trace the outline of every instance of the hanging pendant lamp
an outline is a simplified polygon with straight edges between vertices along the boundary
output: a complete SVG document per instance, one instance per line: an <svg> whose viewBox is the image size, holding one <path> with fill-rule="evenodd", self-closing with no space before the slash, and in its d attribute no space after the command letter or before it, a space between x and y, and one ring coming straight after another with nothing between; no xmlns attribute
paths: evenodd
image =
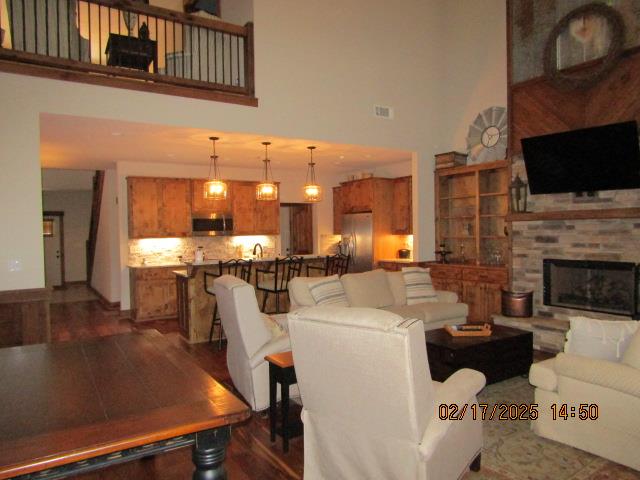
<svg viewBox="0 0 640 480"><path fill-rule="evenodd" d="M268 147L272 142L261 142L265 146L264 171L264 180L256 186L256 200L269 201L277 200L278 196L278 186L273 180L270 163L267 153Z"/></svg>
<svg viewBox="0 0 640 480"><path fill-rule="evenodd" d="M218 167L215 142L220 139L217 137L211 137L209 138L213 143L213 152L210 158L210 164L208 181L204 183L204 198L212 200L224 200L227 196L227 184L221 180Z"/></svg>
<svg viewBox="0 0 640 480"><path fill-rule="evenodd" d="M317 202L321 201L322 197L322 191L321 187L317 182L315 176L315 164L313 160L313 150L317 147L313 146L308 146L310 153L310 162L308 163L308 167L305 185L304 184L303 191L304 198L306 202Z"/></svg>

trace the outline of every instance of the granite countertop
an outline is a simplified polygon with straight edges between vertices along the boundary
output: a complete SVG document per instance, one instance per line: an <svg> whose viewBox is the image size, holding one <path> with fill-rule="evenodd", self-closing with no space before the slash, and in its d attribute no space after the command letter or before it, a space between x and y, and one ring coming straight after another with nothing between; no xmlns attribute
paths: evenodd
<svg viewBox="0 0 640 480"><path fill-rule="evenodd" d="M126 267L134 269L157 268L178 268L185 267L185 263L173 262L168 263L156 264L133 264L129 263Z"/></svg>
<svg viewBox="0 0 640 480"><path fill-rule="evenodd" d="M158 264L128 264L127 267L133 269L156 268L177 268L205 266L218 264L221 261L227 261L236 257L230 257L223 259L208 259L201 263L194 263L193 261L175 262L170 262ZM276 257L271 257L255 258L247 257L244 259L252 259L254 263L274 262ZM299 255L306 260L319 259L323 259L326 255L311 254Z"/></svg>
<svg viewBox="0 0 640 480"><path fill-rule="evenodd" d="M385 262L404 263L413 263L418 262L418 261L411 259L405 259L396 258L392 259L381 259L377 261Z"/></svg>
<svg viewBox="0 0 640 480"><path fill-rule="evenodd" d="M179 270L175 270L171 272L177 276L180 276L185 278L189 278L188 270L186 269L183 269Z"/></svg>

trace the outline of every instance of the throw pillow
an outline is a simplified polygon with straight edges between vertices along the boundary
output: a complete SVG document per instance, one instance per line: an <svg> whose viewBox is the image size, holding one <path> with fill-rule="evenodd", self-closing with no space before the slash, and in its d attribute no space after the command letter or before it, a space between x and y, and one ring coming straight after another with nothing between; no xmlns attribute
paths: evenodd
<svg viewBox="0 0 640 480"><path fill-rule="evenodd" d="M433 287L431 278L428 269L417 267L403 267L402 271L406 288L407 305L410 305L427 302L437 302L437 293Z"/></svg>
<svg viewBox="0 0 640 480"><path fill-rule="evenodd" d="M622 363L637 369L640 369L640 327L633 336L630 341L622 358Z"/></svg>
<svg viewBox="0 0 640 480"><path fill-rule="evenodd" d="M324 277L314 282L309 282L308 286L309 290L317 305L341 307L348 307L349 305L341 282L337 274L328 277Z"/></svg>
<svg viewBox="0 0 640 480"><path fill-rule="evenodd" d="M634 334L638 329L640 322L636 321L610 320L602 320L581 316L569 317L570 323L570 329L568 333L564 351L568 353L615 362L619 362Z"/></svg>
<svg viewBox="0 0 640 480"><path fill-rule="evenodd" d="M387 272L382 269L378 269L370 271L346 274L340 278L348 300L349 306L354 307L383 308L393 305L395 300L387 278Z"/></svg>
<svg viewBox="0 0 640 480"><path fill-rule="evenodd" d="M261 312L261 317L265 326L270 333L273 338L281 335L284 331L280 324L274 319L270 316Z"/></svg>

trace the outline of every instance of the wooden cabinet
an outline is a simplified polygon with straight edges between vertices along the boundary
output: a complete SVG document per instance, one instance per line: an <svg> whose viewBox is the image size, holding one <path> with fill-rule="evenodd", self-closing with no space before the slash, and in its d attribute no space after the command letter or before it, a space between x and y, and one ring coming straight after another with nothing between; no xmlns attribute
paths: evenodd
<svg viewBox="0 0 640 480"><path fill-rule="evenodd" d="M190 311L189 288L189 277L181 275L176 275L177 310L178 324L180 333L186 338L189 339L190 327Z"/></svg>
<svg viewBox="0 0 640 480"><path fill-rule="evenodd" d="M342 188L338 186L339 187L333 187L333 234L338 235L342 233L342 217L343 211L342 192Z"/></svg>
<svg viewBox="0 0 640 480"><path fill-rule="evenodd" d="M256 190L257 182L253 182L233 181L233 202L234 235L241 235L270 234L277 235L279 232L279 208L280 204L278 200L272 201L260 201L256 200Z"/></svg>
<svg viewBox="0 0 640 480"><path fill-rule="evenodd" d="M393 179L394 184L393 191L393 206L392 229L392 234L407 235L412 234L412 176L406 176Z"/></svg>
<svg viewBox="0 0 640 480"><path fill-rule="evenodd" d="M453 291L460 295L460 301L467 304L469 308L468 322L489 322L492 314L501 313L501 289L508 287L508 274L505 267L461 265L457 264L441 264L429 263L434 289Z"/></svg>
<svg viewBox="0 0 640 480"><path fill-rule="evenodd" d="M172 318L176 317L177 311L177 293L176 289L175 276L172 272L174 268L137 268L131 269L130 276L130 282L132 309L132 316L135 321L141 321L165 318Z"/></svg>
<svg viewBox="0 0 640 480"><path fill-rule="evenodd" d="M235 183L231 181L227 181L227 198L223 200L213 200L204 197L204 183L208 180L202 179L193 179L191 182L191 199L192 211L196 214L206 216L213 214L225 214L230 215L232 211L233 185Z"/></svg>
<svg viewBox="0 0 640 480"><path fill-rule="evenodd" d="M129 238L172 237L185 237L191 235L191 189L190 180L184 179L133 177L127 178L128 186Z"/></svg>
<svg viewBox="0 0 640 480"><path fill-rule="evenodd" d="M156 237L160 236L160 194L157 179L153 178L130 178L127 179L128 185L128 211L129 233L129 238L137 238Z"/></svg>
<svg viewBox="0 0 640 480"><path fill-rule="evenodd" d="M505 217L508 211L508 189L509 179L507 162L503 160L494 162L436 170L435 188L436 196L436 245L444 245L447 250L452 252L450 258L461 262L473 262L481 264L507 264L509 248L508 239L505 227Z"/></svg>
<svg viewBox="0 0 640 480"><path fill-rule="evenodd" d="M356 213L372 211L373 207L374 183L376 178L369 178L365 179L357 180L341 183L342 205L342 213Z"/></svg>

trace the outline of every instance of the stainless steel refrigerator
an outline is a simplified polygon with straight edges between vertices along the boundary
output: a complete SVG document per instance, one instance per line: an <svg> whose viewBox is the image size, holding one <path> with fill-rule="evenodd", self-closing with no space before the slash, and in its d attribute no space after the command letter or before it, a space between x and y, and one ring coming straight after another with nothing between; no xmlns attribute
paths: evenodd
<svg viewBox="0 0 640 480"><path fill-rule="evenodd" d="M342 220L342 245L343 253L351 255L349 271L354 272L359 272L372 270L373 266L373 251L372 238L373 234L372 217L372 213L357 213L353 214L344 214Z"/></svg>

